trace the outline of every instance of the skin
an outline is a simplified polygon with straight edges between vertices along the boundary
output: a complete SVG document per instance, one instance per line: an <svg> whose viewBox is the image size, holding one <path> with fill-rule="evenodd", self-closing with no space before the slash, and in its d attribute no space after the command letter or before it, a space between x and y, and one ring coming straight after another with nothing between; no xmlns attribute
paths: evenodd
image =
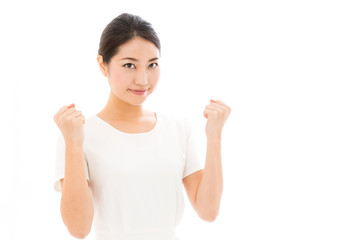
<svg viewBox="0 0 360 240"><path fill-rule="evenodd" d="M144 109L142 104L155 89L159 80L160 76L159 59L150 61L148 60L155 58L159 58L159 50L152 42L139 37L135 37L121 46L116 54L111 59L108 65L104 63L101 55L96 56L101 71L104 76L108 78L108 82L111 89L107 104L102 111L96 115L109 122L116 123L129 124L141 126L149 126L156 122L155 115L151 112ZM148 89L145 95L137 95L131 92L130 89ZM126 57L138 59L138 61L128 60L120 60Z"/></svg>

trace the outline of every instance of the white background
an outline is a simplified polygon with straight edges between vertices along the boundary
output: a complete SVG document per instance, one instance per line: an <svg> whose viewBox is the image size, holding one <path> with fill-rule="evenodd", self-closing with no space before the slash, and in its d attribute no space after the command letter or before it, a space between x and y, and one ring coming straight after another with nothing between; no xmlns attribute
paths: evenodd
<svg viewBox="0 0 360 240"><path fill-rule="evenodd" d="M185 213L177 233L181 240L218 239L260 240L267 239L285 240L292 239L360 239L360 165L359 160L360 126L360 72L360 9L356 1L226 1L116 1L19 1L0 5L1 56L0 95L1 99L0 239L72 239L61 219L60 208L60 195L53 188L56 137L60 132L52 118L61 106L73 104L87 116L97 113L106 105L110 86L101 73L96 60L99 41L103 29L114 18L124 12L135 14L150 22L158 34L162 44L161 75L157 88L143 105L146 109L187 117L192 123L201 154L205 162L206 145L204 109L211 98L221 100L231 107L232 111L223 129L222 144L222 156L224 187L219 217L213 222L204 222L198 217L185 196ZM93 239L93 230L86 239Z"/></svg>

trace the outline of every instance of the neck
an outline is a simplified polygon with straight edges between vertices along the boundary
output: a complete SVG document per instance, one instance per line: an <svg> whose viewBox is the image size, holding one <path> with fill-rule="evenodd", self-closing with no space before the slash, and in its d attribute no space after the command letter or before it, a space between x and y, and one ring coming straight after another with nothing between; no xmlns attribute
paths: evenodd
<svg viewBox="0 0 360 240"><path fill-rule="evenodd" d="M142 105L136 105L130 104L117 97L110 91L110 95L107 103L105 107L102 111L102 113L110 119L115 121L133 121L138 120L146 116L146 111L143 109Z"/></svg>

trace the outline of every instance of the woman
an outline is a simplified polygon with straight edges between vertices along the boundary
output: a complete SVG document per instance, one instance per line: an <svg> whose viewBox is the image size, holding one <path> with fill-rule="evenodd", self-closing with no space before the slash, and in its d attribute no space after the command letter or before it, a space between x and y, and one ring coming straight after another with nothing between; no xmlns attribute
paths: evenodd
<svg viewBox="0 0 360 240"><path fill-rule="evenodd" d="M222 190L222 175L220 155L221 130L231 110L222 101L212 101L206 107L203 114L207 118L206 131L208 142L207 160L204 168L198 156L190 125L186 119L180 119L143 109L142 104L155 89L160 75L159 61L160 53L160 40L150 24L138 16L127 13L123 13L109 23L104 30L101 37L97 59L102 73L108 80L111 90L107 104L102 111L85 119L81 112L75 108L75 104L63 106L53 118L62 133L58 136L55 178L55 191L62 192L61 205L61 213L64 223L71 235L77 238L84 238L89 234L94 219L96 240L124 239L169 240L176 239L175 228L182 218L184 205L182 187L183 183L192 206L204 221L213 221L218 212Z"/></svg>

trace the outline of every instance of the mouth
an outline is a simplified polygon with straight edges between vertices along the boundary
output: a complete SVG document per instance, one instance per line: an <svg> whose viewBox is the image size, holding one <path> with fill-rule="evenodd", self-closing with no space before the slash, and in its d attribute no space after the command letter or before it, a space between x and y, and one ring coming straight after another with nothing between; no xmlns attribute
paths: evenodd
<svg viewBox="0 0 360 240"><path fill-rule="evenodd" d="M137 95L146 95L144 94L148 91L146 90L134 90L130 89L131 92Z"/></svg>
<svg viewBox="0 0 360 240"><path fill-rule="evenodd" d="M144 92L148 90L149 89L130 89L131 91L140 92Z"/></svg>

